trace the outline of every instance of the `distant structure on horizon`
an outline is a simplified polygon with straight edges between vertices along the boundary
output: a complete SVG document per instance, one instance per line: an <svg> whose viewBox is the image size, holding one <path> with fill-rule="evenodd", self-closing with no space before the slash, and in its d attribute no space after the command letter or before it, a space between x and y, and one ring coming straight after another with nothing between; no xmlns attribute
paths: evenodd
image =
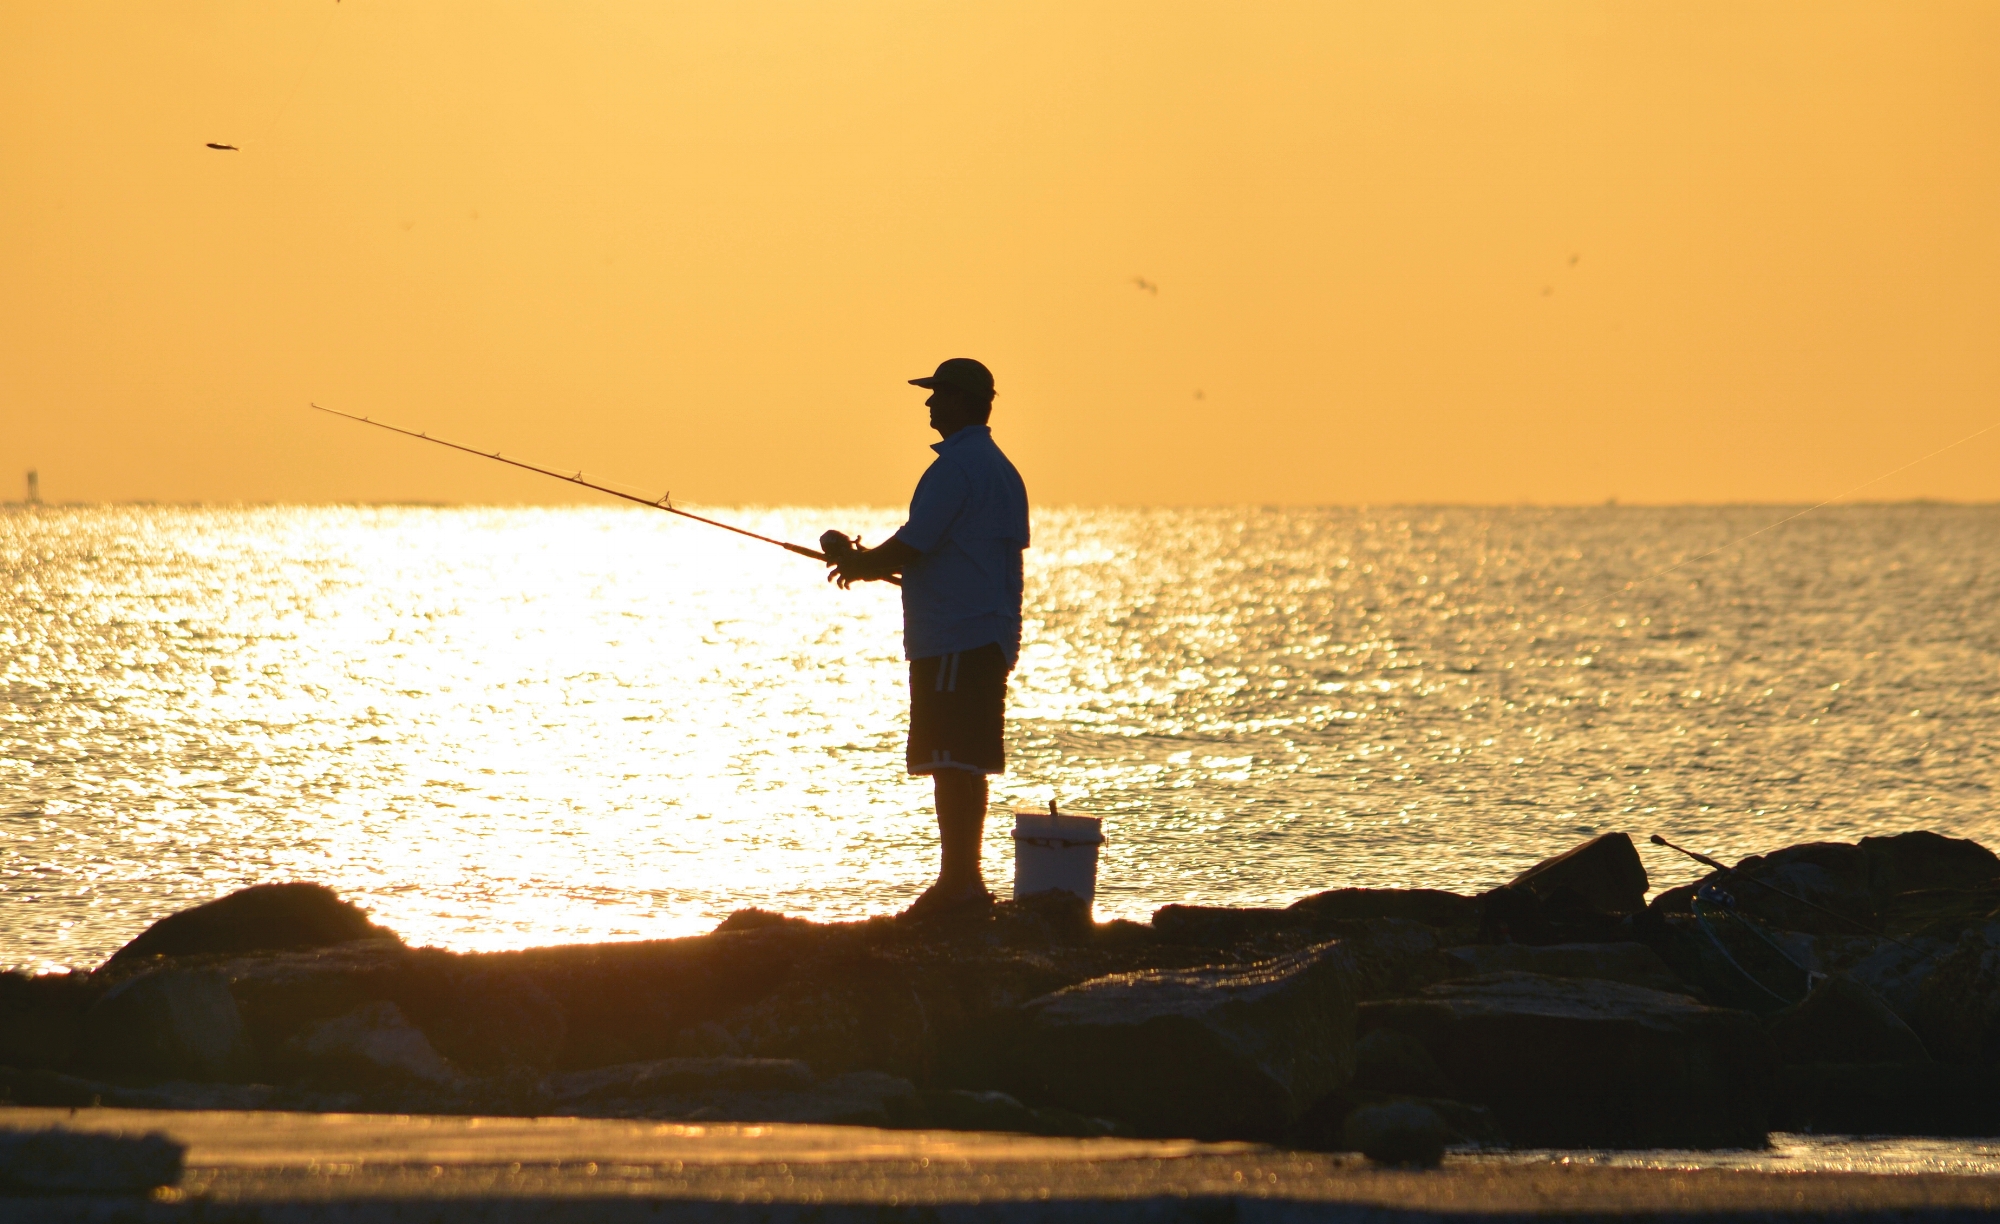
<svg viewBox="0 0 2000 1224"><path fill-rule="evenodd" d="M26 502L30 505L40 505L39 482L38 471L34 469L29 469L26 474Z"/></svg>

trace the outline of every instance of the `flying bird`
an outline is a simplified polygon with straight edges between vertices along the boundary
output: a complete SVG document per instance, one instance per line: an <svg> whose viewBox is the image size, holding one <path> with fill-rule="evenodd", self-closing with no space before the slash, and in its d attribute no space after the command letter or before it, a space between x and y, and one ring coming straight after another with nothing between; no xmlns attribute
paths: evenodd
<svg viewBox="0 0 2000 1224"><path fill-rule="evenodd" d="M240 151L236 146L228 144L212 142L208 142L205 147L215 150L236 151Z"/></svg>
<svg viewBox="0 0 2000 1224"><path fill-rule="evenodd" d="M1159 289L1157 285L1140 276L1134 276L1130 281L1141 290L1157 296Z"/></svg>

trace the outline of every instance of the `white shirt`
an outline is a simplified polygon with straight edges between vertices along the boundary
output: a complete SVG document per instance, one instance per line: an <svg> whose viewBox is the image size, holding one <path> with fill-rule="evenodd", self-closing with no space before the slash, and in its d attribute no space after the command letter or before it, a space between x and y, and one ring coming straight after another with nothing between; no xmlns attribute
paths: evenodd
<svg viewBox="0 0 2000 1224"><path fill-rule="evenodd" d="M939 455L922 476L913 495L908 520L894 535L923 556L905 568L902 587L906 659L928 658L999 643L1011 665L1019 654L1023 581L1022 553L1030 541L1027 495L1019 473L993 441L987 425L965 426L931 448Z"/></svg>

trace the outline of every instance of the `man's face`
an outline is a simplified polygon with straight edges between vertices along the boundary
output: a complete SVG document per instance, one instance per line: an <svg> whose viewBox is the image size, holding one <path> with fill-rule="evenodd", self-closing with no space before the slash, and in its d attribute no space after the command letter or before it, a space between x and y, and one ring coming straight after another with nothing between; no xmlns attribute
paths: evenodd
<svg viewBox="0 0 2000 1224"><path fill-rule="evenodd" d="M962 396L948 389L938 388L933 390L925 402L930 411L929 420L930 427L942 436L948 436L964 426L974 422L975 414Z"/></svg>

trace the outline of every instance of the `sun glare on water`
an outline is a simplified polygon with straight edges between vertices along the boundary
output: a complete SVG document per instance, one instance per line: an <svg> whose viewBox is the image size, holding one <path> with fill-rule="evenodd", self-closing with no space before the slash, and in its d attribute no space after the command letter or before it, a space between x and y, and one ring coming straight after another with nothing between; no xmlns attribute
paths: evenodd
<svg viewBox="0 0 2000 1224"><path fill-rule="evenodd" d="M0 513L0 821L0 962L93 965L156 918L253 882L325 882L414 943L478 950L694 934L748 904L821 920L900 909L935 871L928 785L902 773L906 696L896 592L878 585L841 593L798 557L646 511L381 508L106 509ZM1986 839L1999 652L1981 576L2000 570L1993 507L1847 509L1800 521L1759 553L1725 552L1630 592L1628 582L1754 529L1765 510L1039 511L1029 560L1026 641L1010 692L1010 772L997 783L986 848L990 882L1004 894L1013 865L1006 810L1049 802L1107 816L1097 913L1143 919L1161 903L1282 904L1316 889L1352 885L1482 889L1598 830L1667 831L1720 855L1922 826ZM838 525L876 540L900 519L889 510L734 511L745 526L797 541ZM1689 869L1646 846L1656 885L1679 883Z"/></svg>

